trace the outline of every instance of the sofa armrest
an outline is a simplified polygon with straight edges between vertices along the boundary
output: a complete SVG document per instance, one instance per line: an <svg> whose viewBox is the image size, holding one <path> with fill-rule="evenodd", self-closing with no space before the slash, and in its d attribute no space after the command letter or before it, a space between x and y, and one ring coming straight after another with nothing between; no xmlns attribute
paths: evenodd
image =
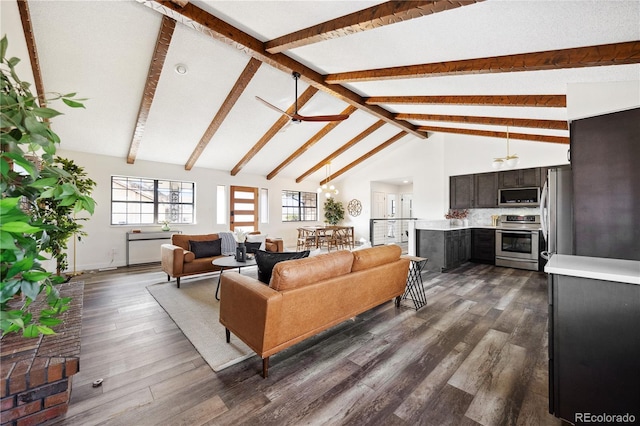
<svg viewBox="0 0 640 426"><path fill-rule="evenodd" d="M277 344L279 319L281 315L282 297L281 293L265 285L256 279L233 272L224 272L221 277L220 300L220 323L246 344L260 356L263 357L264 352Z"/></svg>
<svg viewBox="0 0 640 426"><path fill-rule="evenodd" d="M185 254L186 251L181 247L173 244L161 244L161 260L162 270L170 276L175 277L179 276L183 273L183 269Z"/></svg>
<svg viewBox="0 0 640 426"><path fill-rule="evenodd" d="M265 242L265 247L266 251L275 252L284 252L284 243L283 239L273 239L267 238Z"/></svg>

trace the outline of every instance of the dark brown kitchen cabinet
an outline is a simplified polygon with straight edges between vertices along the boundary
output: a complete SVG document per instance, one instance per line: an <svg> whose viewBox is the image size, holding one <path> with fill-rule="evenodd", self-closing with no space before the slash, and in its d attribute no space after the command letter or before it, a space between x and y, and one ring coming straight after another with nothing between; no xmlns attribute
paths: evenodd
<svg viewBox="0 0 640 426"><path fill-rule="evenodd" d="M430 259L425 266L425 270L441 272L461 265L469 260L471 256L471 229L441 230L422 230L418 229L416 232L416 256L423 257Z"/></svg>
<svg viewBox="0 0 640 426"><path fill-rule="evenodd" d="M495 229L473 228L471 231L471 261L478 263L495 264Z"/></svg>
<svg viewBox="0 0 640 426"><path fill-rule="evenodd" d="M477 208L494 208L498 207L498 201L497 197L498 193L498 173L483 173L474 175L474 194L472 207Z"/></svg>
<svg viewBox="0 0 640 426"><path fill-rule="evenodd" d="M640 285L571 276L552 274L549 279L549 385L549 411L557 417L576 424L584 424L583 419L588 413L611 414L633 416L636 420L615 422L600 421L596 424L635 423L640 419L640 388L637 383L640 376L640 339L637 328L640 323Z"/></svg>
<svg viewBox="0 0 640 426"><path fill-rule="evenodd" d="M473 187L474 175L462 175L458 176L450 176L450 209L470 209L473 205Z"/></svg>
<svg viewBox="0 0 640 426"><path fill-rule="evenodd" d="M575 254L582 256L615 258L633 260L640 260L640 227L638 221L640 214L640 116L640 107L630 110L577 120L571 122L571 167L573 174L573 217Z"/></svg>
<svg viewBox="0 0 640 426"><path fill-rule="evenodd" d="M541 178L540 174L542 169L538 168L529 168L527 169L521 169L498 172L499 178L499 187L502 188L540 187Z"/></svg>

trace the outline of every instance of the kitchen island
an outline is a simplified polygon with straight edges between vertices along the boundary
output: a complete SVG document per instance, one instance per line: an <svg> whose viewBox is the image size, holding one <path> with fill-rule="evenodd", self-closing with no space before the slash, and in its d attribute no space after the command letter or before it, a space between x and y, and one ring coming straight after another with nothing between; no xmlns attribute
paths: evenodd
<svg viewBox="0 0 640 426"><path fill-rule="evenodd" d="M586 415L606 415L634 416L636 422L640 420L640 362L640 331L640 261L565 255L555 255L551 257L545 268L549 276L549 411L556 416L572 423L583 423Z"/></svg>
<svg viewBox="0 0 640 426"><path fill-rule="evenodd" d="M436 220L432 221L419 220L409 223L409 254L430 259L426 264L425 270L440 272L454 268L472 259L477 259L485 263L492 263L495 258L495 241L494 232L497 227L478 225L453 225L447 220ZM483 230L486 232L473 234L477 230Z"/></svg>

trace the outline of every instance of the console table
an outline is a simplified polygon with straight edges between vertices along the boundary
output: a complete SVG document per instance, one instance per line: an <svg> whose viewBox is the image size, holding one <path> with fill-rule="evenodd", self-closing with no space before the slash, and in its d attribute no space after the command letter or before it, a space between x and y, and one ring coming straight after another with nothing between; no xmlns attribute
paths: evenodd
<svg viewBox="0 0 640 426"><path fill-rule="evenodd" d="M130 266L130 243L135 241L158 240L171 240L171 236L177 233L181 233L181 231L162 231L158 232L126 232L126 266Z"/></svg>
<svg viewBox="0 0 640 426"><path fill-rule="evenodd" d="M418 257L409 255L401 256L411 261L409 272L407 279L407 287L402 299L407 299L412 300L416 311L427 304L426 295L424 289L421 273L428 260L427 258Z"/></svg>

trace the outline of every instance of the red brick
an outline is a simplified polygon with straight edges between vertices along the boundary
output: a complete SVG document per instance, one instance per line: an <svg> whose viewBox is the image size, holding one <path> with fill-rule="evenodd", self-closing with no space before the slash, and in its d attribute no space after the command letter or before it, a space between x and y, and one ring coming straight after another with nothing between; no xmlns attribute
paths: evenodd
<svg viewBox="0 0 640 426"><path fill-rule="evenodd" d="M12 376L9 382L9 396L26 390L27 388L26 381L26 377L23 373L22 375Z"/></svg>
<svg viewBox="0 0 640 426"><path fill-rule="evenodd" d="M14 407L16 404L16 400L15 396L11 396L0 400L0 407L3 412L9 409Z"/></svg>
<svg viewBox="0 0 640 426"><path fill-rule="evenodd" d="M34 426L39 425L47 421L63 415L67 412L68 406L67 404L64 404L45 409L35 414L22 418L18 419L16 423L17 426Z"/></svg>
<svg viewBox="0 0 640 426"><path fill-rule="evenodd" d="M66 363L65 372L66 376L69 377L79 372L79 359L77 358L69 358L71 359L67 359Z"/></svg>
<svg viewBox="0 0 640 426"><path fill-rule="evenodd" d="M64 360L57 358L52 358L47 369L47 381L49 383L61 380L64 376Z"/></svg>
<svg viewBox="0 0 640 426"><path fill-rule="evenodd" d="M9 395L8 388L8 380L4 378L0 379L0 398L3 398Z"/></svg>
<svg viewBox="0 0 640 426"><path fill-rule="evenodd" d="M63 392L55 395L49 396L44 399L44 407L47 408L57 405L64 404L68 403L69 397L69 391L65 391Z"/></svg>
<svg viewBox="0 0 640 426"><path fill-rule="evenodd" d="M28 384L29 388L36 387L46 383L46 370L49 359L47 358L36 357L33 362L29 371L28 376Z"/></svg>
<svg viewBox="0 0 640 426"><path fill-rule="evenodd" d="M41 400L37 400L30 403L18 406L8 410L2 412L2 422L7 422L18 419L37 412L42 408Z"/></svg>

